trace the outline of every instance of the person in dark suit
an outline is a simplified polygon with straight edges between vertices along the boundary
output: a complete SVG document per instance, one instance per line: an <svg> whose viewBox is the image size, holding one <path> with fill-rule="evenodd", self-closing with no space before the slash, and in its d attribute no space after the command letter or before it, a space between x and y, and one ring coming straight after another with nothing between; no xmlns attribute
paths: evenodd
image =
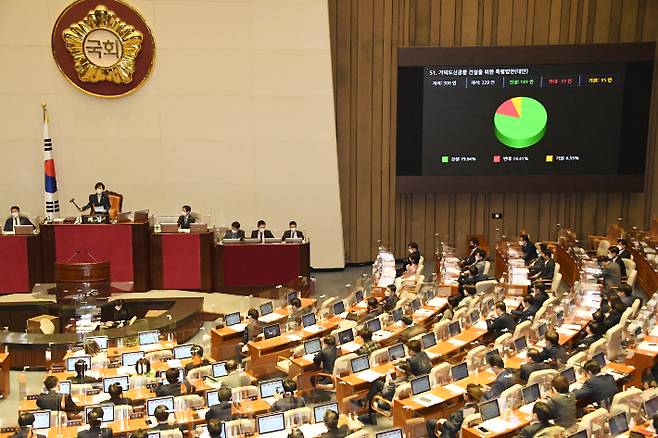
<svg viewBox="0 0 658 438"><path fill-rule="evenodd" d="M626 283L622 283L618 289L617 294L625 307L631 307L635 300L640 298L633 296L633 290L631 286Z"/></svg>
<svg viewBox="0 0 658 438"><path fill-rule="evenodd" d="M526 354L526 363L521 366L519 372L519 378L524 384L527 383L530 374L536 371L542 370L550 368L547 364L544 363L539 360L540 354L538 350L534 348L529 348Z"/></svg>
<svg viewBox="0 0 658 438"><path fill-rule="evenodd" d="M87 368L87 364L84 360L80 359L74 363L75 375L69 379L72 383L77 384L92 384L101 382L101 380L97 378L86 376L85 373L88 369Z"/></svg>
<svg viewBox="0 0 658 438"><path fill-rule="evenodd" d="M493 355L488 358L488 363L496 377L489 390L484 393L484 400L488 401L499 397L503 391L514 385L514 377L513 372L505 368L503 360L499 355Z"/></svg>
<svg viewBox="0 0 658 438"><path fill-rule="evenodd" d="M626 268L624 263L622 259L619 255L620 251L618 247L614 246L610 246L608 250L608 258L619 266L620 270L620 277L627 277Z"/></svg>
<svg viewBox="0 0 658 438"><path fill-rule="evenodd" d="M169 424L169 419L170 413L167 407L163 405L158 405L154 410L154 417L156 421L156 425L151 428L151 430L163 431L170 430L178 428L175 424Z"/></svg>
<svg viewBox="0 0 658 438"><path fill-rule="evenodd" d="M406 267L414 262L412 259L420 260L421 255L419 251L419 245L415 242L409 242L407 248L408 252L405 258L396 261L396 263L401 263L401 267L396 270L396 277L400 277L406 271Z"/></svg>
<svg viewBox="0 0 658 438"><path fill-rule="evenodd" d="M537 401L533 407L533 421L528 425L521 429L517 435L517 438L532 438L542 430L552 426L551 420L553 419L553 415L549 406L545 402Z"/></svg>
<svg viewBox="0 0 658 438"><path fill-rule="evenodd" d="M105 190L105 185L101 182L97 182L95 186L95 193L89 195L89 202L79 210L84 211L91 208L92 214L108 214L111 207L109 196Z"/></svg>
<svg viewBox="0 0 658 438"><path fill-rule="evenodd" d="M476 261L475 256L479 248L479 239L473 236L469 241L469 245L470 251L469 255L459 263L460 267L465 270Z"/></svg>
<svg viewBox="0 0 658 438"><path fill-rule="evenodd" d="M407 315L403 315L400 320L405 328L399 332L398 336L398 340L400 343L407 344L411 338L426 332L426 328L419 324L414 324L411 316Z"/></svg>
<svg viewBox="0 0 658 438"><path fill-rule="evenodd" d="M555 269L555 262L552 257L552 251L548 248L540 250L540 254L543 259L543 264L541 269L538 273L531 277L533 279L550 280L553 278Z"/></svg>
<svg viewBox="0 0 658 438"><path fill-rule="evenodd" d="M451 414L447 418L443 418L438 420L427 420L428 436L438 438L457 438L460 434L461 428L465 417L470 414L479 412L478 404L481 402L484 395L481 386L473 383L469 383L464 394L464 406Z"/></svg>
<svg viewBox="0 0 658 438"><path fill-rule="evenodd" d="M219 403L209 408L205 415L206 421L213 419L224 421L229 421L233 419L231 398L232 394L231 389L226 387L221 387L218 391L218 395Z"/></svg>
<svg viewBox="0 0 658 438"><path fill-rule="evenodd" d="M165 372L165 376L167 383L159 385L155 390L157 397L170 396L180 396L194 392L194 387L185 380L182 384L179 380L179 368L170 368Z"/></svg>
<svg viewBox="0 0 658 438"><path fill-rule="evenodd" d="M610 310L607 315L603 322L604 327L606 331L610 330L611 328L620 323L623 313L626 309L626 307L618 296L612 295L608 301L610 306Z"/></svg>
<svg viewBox="0 0 658 438"><path fill-rule="evenodd" d="M494 310L495 318L486 320L487 330L493 334L495 339L506 332L513 333L516 326L514 319L510 314L506 312L506 304L502 301L498 301L494 306Z"/></svg>
<svg viewBox="0 0 658 438"><path fill-rule="evenodd" d="M79 432L78 431L77 438L112 438L113 434L111 428L103 428L101 427L104 414L102 407L95 407L89 411L87 418L87 423L90 428Z"/></svg>
<svg viewBox="0 0 658 438"><path fill-rule="evenodd" d="M602 280L604 287L604 292L608 293L613 289L619 287L621 282L621 271L618 263L613 262L609 257L603 256L599 256L597 260L603 271L598 275L599 280Z"/></svg>
<svg viewBox="0 0 658 438"><path fill-rule="evenodd" d="M224 233L223 239L237 239L244 240L245 236L245 232L244 231L240 229L240 223L236 221L235 221L231 224L231 228Z"/></svg>
<svg viewBox="0 0 658 438"><path fill-rule="evenodd" d="M621 259L632 259L632 256L626 239L618 239L618 244L619 252L618 257Z"/></svg>
<svg viewBox="0 0 658 438"><path fill-rule="evenodd" d="M204 352L203 348L199 345L193 345L190 349L191 355L190 360L192 361L185 365L185 372L187 373L193 369L211 365L211 363L208 359L204 358Z"/></svg>
<svg viewBox="0 0 658 438"><path fill-rule="evenodd" d="M183 205L182 210L177 222L180 229L189 229L191 223L195 223L196 219L191 216L191 207L188 205Z"/></svg>
<svg viewBox="0 0 658 438"><path fill-rule="evenodd" d="M379 304L378 300L374 297L370 297L366 299L367 305L366 314L362 318L363 322L377 317L383 314L383 309Z"/></svg>
<svg viewBox="0 0 658 438"><path fill-rule="evenodd" d="M540 308L544 303L544 302L550 298L549 294L547 293L548 285L540 281L535 281L533 284L533 298L536 305Z"/></svg>
<svg viewBox="0 0 658 438"><path fill-rule="evenodd" d="M526 295L523 299L523 310L512 310L511 313L514 316L518 318L517 322L520 323L528 320L532 320L537 312L541 306L536 304L533 295Z"/></svg>
<svg viewBox="0 0 658 438"><path fill-rule="evenodd" d="M56 411L64 411L68 413L76 413L82 410L72 399L70 395L59 393L59 381L57 377L52 375L47 377L44 381L45 392L37 396L36 403L40 409Z"/></svg>
<svg viewBox="0 0 658 438"><path fill-rule="evenodd" d="M259 311L255 308L250 308L247 313L247 318L248 322L243 333L243 344L246 345L250 341L260 335L263 331L264 324L259 321Z"/></svg>
<svg viewBox="0 0 658 438"><path fill-rule="evenodd" d="M18 424L19 428L15 433L9 436L9 438L45 438L45 435L35 434L32 429L32 426L35 420L34 414L30 412L22 412L18 418Z"/></svg>
<svg viewBox="0 0 658 438"><path fill-rule="evenodd" d="M214 418L207 421L207 429L209 438L220 438L224 436L222 432L222 427L223 421L218 419Z"/></svg>
<svg viewBox="0 0 658 438"><path fill-rule="evenodd" d="M131 313L129 312L125 303L123 299L118 299L113 303L114 305L112 315L113 313L113 321L126 321L131 319L132 317Z"/></svg>
<svg viewBox="0 0 658 438"><path fill-rule="evenodd" d="M123 397L123 389L119 383L115 383L110 385L108 389L108 393L110 398L103 403L111 403L116 406L121 405L133 405L133 400L127 397Z"/></svg>
<svg viewBox="0 0 658 438"><path fill-rule="evenodd" d="M297 223L294 221L290 221L289 224L289 229L283 233L282 240L299 238L298 239L304 240L304 236L302 232L297 229Z"/></svg>
<svg viewBox="0 0 658 438"><path fill-rule="evenodd" d="M583 367L587 375L587 379L580 389L575 391L576 400L585 404L596 403L600 404L609 402L612 398L619 390L613 376L601 373L601 368L599 364L596 360L591 359L587 361Z"/></svg>
<svg viewBox="0 0 658 438"><path fill-rule="evenodd" d="M577 404L575 394L569 391L569 383L566 377L559 374L551 381L552 390L551 394L546 402L552 412L555 424L565 428L569 428L576 424L577 420Z"/></svg>
<svg viewBox="0 0 658 438"><path fill-rule="evenodd" d="M8 232L14 231L14 225L30 225L34 226L30 220L26 217L20 215L20 208L17 206L12 206L10 209L10 216L5 222L3 229L3 231Z"/></svg>
<svg viewBox="0 0 658 438"><path fill-rule="evenodd" d="M332 336L327 336L323 338L323 349L316 354L313 360L314 363L320 365L323 373L329 374L333 374L334 366L338 354L338 350L336 346L336 339ZM322 375L318 381L323 384L327 384L330 383L330 379Z"/></svg>
<svg viewBox="0 0 658 438"><path fill-rule="evenodd" d="M297 389L297 385L295 381L291 379L286 379L283 383L283 393L278 400L276 400L272 406L271 412L282 412L306 406L303 398L295 396L295 392Z"/></svg>
<svg viewBox="0 0 658 438"><path fill-rule="evenodd" d="M432 363L429 357L425 351L422 351L422 346L420 340L412 340L407 343L407 349L410 357L406 361L408 365L410 374L414 376L421 376L429 373L432 368Z"/></svg>
<svg viewBox="0 0 658 438"><path fill-rule="evenodd" d="M399 300L399 297L397 293L397 288L393 283L385 289L384 293L385 297L383 301L383 306L385 312L390 312L395 309L396 305Z"/></svg>
<svg viewBox="0 0 658 438"><path fill-rule="evenodd" d="M253 239L257 238L262 242L268 238L274 238L273 234L270 230L266 229L266 224L264 220L259 220L257 223L257 229L251 232L251 238Z"/></svg>
<svg viewBox="0 0 658 438"><path fill-rule="evenodd" d="M519 243L521 247L523 254L523 258L526 265L529 265L531 261L535 260L538 256L536 246L530 240L528 234L521 234Z"/></svg>
<svg viewBox="0 0 658 438"><path fill-rule="evenodd" d="M546 343L546 345L543 350L539 353L538 362L551 361L560 364L566 363L567 357L566 350L559 343L559 335L556 331L551 329L544 336Z"/></svg>
<svg viewBox="0 0 658 438"><path fill-rule="evenodd" d="M344 438L350 433L349 429L347 425L338 426L339 416L337 412L333 410L327 410L324 415L323 421L328 431L320 434L320 438Z"/></svg>

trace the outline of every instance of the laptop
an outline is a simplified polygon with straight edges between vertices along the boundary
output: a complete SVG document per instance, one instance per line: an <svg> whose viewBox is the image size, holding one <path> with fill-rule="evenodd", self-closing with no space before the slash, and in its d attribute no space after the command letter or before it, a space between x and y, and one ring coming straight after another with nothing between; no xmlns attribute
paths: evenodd
<svg viewBox="0 0 658 438"><path fill-rule="evenodd" d="M352 372L356 373L369 369L370 366L369 363L368 355L363 355L355 358L351 359L350 363Z"/></svg>
<svg viewBox="0 0 658 438"><path fill-rule="evenodd" d="M261 435L263 434L284 431L286 427L284 417L284 413L276 413L272 414L259 415L256 419L257 421L257 426L258 434Z"/></svg>
<svg viewBox="0 0 658 438"><path fill-rule="evenodd" d="M392 313L393 318L394 322L396 322L400 321L403 315L403 310L401 307L397 307L399 308L394 309Z"/></svg>
<svg viewBox="0 0 658 438"><path fill-rule="evenodd" d="M304 342L304 350L306 355L313 355L321 350L321 343L320 339L316 338L311 340Z"/></svg>
<svg viewBox="0 0 658 438"><path fill-rule="evenodd" d="M317 321L315 313L311 312L306 314L302 316L301 321L302 319L302 325L304 328L315 325Z"/></svg>
<svg viewBox="0 0 658 438"><path fill-rule="evenodd" d="M207 224L203 223L191 223L190 226L190 232L193 233L198 233L205 232L209 229L208 228Z"/></svg>
<svg viewBox="0 0 658 438"><path fill-rule="evenodd" d="M160 225L161 233L178 233L179 229L178 223L161 223Z"/></svg>
<svg viewBox="0 0 658 438"><path fill-rule="evenodd" d="M525 405L531 404L540 398L540 393L539 384L535 383L535 384L527 386L522 389L523 403Z"/></svg>
<svg viewBox="0 0 658 438"><path fill-rule="evenodd" d="M240 324L241 320L240 314L239 312L235 312L225 315L225 324L228 328L229 327L233 325Z"/></svg>
<svg viewBox="0 0 658 438"><path fill-rule="evenodd" d="M94 336L92 337L87 337L86 336L85 341L95 341L101 350L107 350L108 346L108 337L106 336Z"/></svg>
<svg viewBox="0 0 658 438"><path fill-rule="evenodd" d="M64 381L59 381L59 394L65 394L70 395L71 393L71 381L67 380L62 380Z"/></svg>
<svg viewBox="0 0 658 438"><path fill-rule="evenodd" d="M425 375L411 380L411 391L413 396L429 391L431 388L429 377L429 375Z"/></svg>
<svg viewBox="0 0 658 438"><path fill-rule="evenodd" d="M287 303L290 304L291 300L298 297L298 292L296 291L292 291L287 294Z"/></svg>
<svg viewBox="0 0 658 438"><path fill-rule="evenodd" d="M431 332L426 334L421 337L421 343L423 347L423 349L426 349L436 345L437 341L434 332Z"/></svg>
<svg viewBox="0 0 658 438"><path fill-rule="evenodd" d="M37 430L46 429L50 428L51 420L51 410L42 410L40 411L34 411L30 412L35 416L35 420L32 426L33 429Z"/></svg>
<svg viewBox="0 0 658 438"><path fill-rule="evenodd" d="M352 329L347 329L338 333L338 337L339 345L347 344L347 343L355 341L354 340L354 334Z"/></svg>
<svg viewBox="0 0 658 438"><path fill-rule="evenodd" d="M173 348L173 354L175 359L179 360L191 358L192 355L191 350L194 346L194 344L182 344L184 345L179 345Z"/></svg>
<svg viewBox="0 0 658 438"><path fill-rule="evenodd" d="M218 396L218 390L210 390L206 392L206 399L207 407L211 407L220 403Z"/></svg>
<svg viewBox="0 0 658 438"><path fill-rule="evenodd" d="M223 362L219 362L212 364L211 368L212 370L212 374L213 378L217 378L224 377L228 375L228 373L226 369L226 361L221 361Z"/></svg>
<svg viewBox="0 0 658 438"><path fill-rule="evenodd" d="M174 396L166 396L164 397L159 397L148 399L146 401L146 409L148 417L152 417L156 408L161 405L163 405L167 408L168 412L172 413L175 411L174 406Z"/></svg>
<svg viewBox="0 0 658 438"><path fill-rule="evenodd" d="M345 302L341 300L333 304L333 311L334 315L340 315L344 313L345 313Z"/></svg>
<svg viewBox="0 0 658 438"><path fill-rule="evenodd" d="M357 303L361 302L364 298L364 291L362 290L358 290L360 291L356 291L354 295L355 297L355 302Z"/></svg>
<svg viewBox="0 0 658 438"><path fill-rule="evenodd" d="M613 416L608 419L608 424L611 436L616 437L625 434L629 429L627 418L625 412L620 413Z"/></svg>
<svg viewBox="0 0 658 438"><path fill-rule="evenodd" d="M601 368L605 367L606 365L606 361L605 354L604 352L600 352L592 357L592 360L598 361L597 362Z"/></svg>
<svg viewBox="0 0 658 438"><path fill-rule="evenodd" d="M112 384L118 383L121 387L123 391L129 391L129 376L118 376L116 377L106 377L102 379L103 385L103 391L108 394L109 388Z"/></svg>
<svg viewBox="0 0 658 438"><path fill-rule="evenodd" d="M261 315L262 316L263 316L267 315L273 312L273 304L271 301L260 305L259 307Z"/></svg>
<svg viewBox="0 0 658 438"><path fill-rule="evenodd" d="M139 345L146 345L158 343L159 341L160 332L157 330L152 330L150 331L144 331L138 333Z"/></svg>
<svg viewBox="0 0 658 438"><path fill-rule="evenodd" d="M145 352L143 351L135 351L137 352L132 352L122 353L122 366L128 367L133 366L135 365L138 360L145 357Z"/></svg>
<svg viewBox="0 0 658 438"><path fill-rule="evenodd" d="M325 404L318 405L313 408L314 418L314 423L319 423L323 422L325 413L330 410L337 412L335 413L340 413L338 409L338 403L336 402L323 403Z"/></svg>
<svg viewBox="0 0 658 438"><path fill-rule="evenodd" d="M570 385L576 382L576 376L574 367L570 367L560 372L561 375L565 377Z"/></svg>
<svg viewBox="0 0 658 438"><path fill-rule="evenodd" d="M403 436L401 428L394 428L396 429L392 429L385 431L379 432L375 434L375 438L403 438Z"/></svg>
<svg viewBox="0 0 658 438"><path fill-rule="evenodd" d="M467 362L463 362L459 364L451 367L451 376L453 381L458 381L468 377L469 373L468 370L468 366Z"/></svg>
<svg viewBox="0 0 658 438"><path fill-rule="evenodd" d="M494 305L494 301L493 299L489 299L484 302L483 306L486 312L490 311L493 309Z"/></svg>
<svg viewBox="0 0 658 438"><path fill-rule="evenodd" d="M461 332L459 321L455 321L455 322L450 323L448 327L449 336L452 337L457 335Z"/></svg>
<svg viewBox="0 0 658 438"><path fill-rule="evenodd" d="M381 321L378 317L369 320L365 322L365 326L369 329L371 333L374 333L382 329L381 322Z"/></svg>
<svg viewBox="0 0 658 438"><path fill-rule="evenodd" d="M495 399L479 404L479 411L481 415L483 422L491 419L500 416L500 411L499 406L498 399Z"/></svg>
<svg viewBox="0 0 658 438"><path fill-rule="evenodd" d="M480 318L480 312L477 310L473 310L470 314L470 319L472 324L475 324Z"/></svg>
<svg viewBox="0 0 658 438"><path fill-rule="evenodd" d="M389 347L388 349L389 357L389 361L393 361L395 360L404 358L406 355L405 349L403 344L399 343Z"/></svg>
<svg viewBox="0 0 658 438"><path fill-rule="evenodd" d="M299 244L303 242L303 239L301 238L286 238L285 241L285 243L295 243Z"/></svg>
<svg viewBox="0 0 658 438"><path fill-rule="evenodd" d="M519 353L526 349L527 347L527 340L525 336L521 336L523 337L516 338L513 342L515 347L516 352Z"/></svg>
<svg viewBox="0 0 658 438"><path fill-rule="evenodd" d="M269 339L275 337L280 336L281 332L281 329L279 324L272 324L274 325L265 326L263 329L264 339Z"/></svg>
<svg viewBox="0 0 658 438"><path fill-rule="evenodd" d="M105 404L101 405L85 406L84 417L85 423L91 410L97 407L101 407L103 410L103 414L102 423L108 423L114 421L114 404Z"/></svg>
<svg viewBox="0 0 658 438"><path fill-rule="evenodd" d="M262 382L258 384L260 398L268 402L270 405L274 403L274 396L277 394L284 394L283 379L279 378L280 379L274 379Z"/></svg>
<svg viewBox="0 0 658 438"><path fill-rule="evenodd" d="M410 304L410 308L412 313L420 309L421 305L421 302L419 298L415 298Z"/></svg>
<svg viewBox="0 0 658 438"><path fill-rule="evenodd" d="M643 407L647 417L649 418L653 418L658 412L658 396L656 396L644 402L643 403ZM61 385L62 381L61 383L60 381L60 387Z"/></svg>
<svg viewBox="0 0 658 438"><path fill-rule="evenodd" d="M34 229L33 225L14 225L14 231L15 235L29 235L33 234L34 230Z"/></svg>
<svg viewBox="0 0 658 438"><path fill-rule="evenodd" d="M86 370L90 370L92 367L92 363L91 356L89 355L83 355L79 356L76 356L67 358L66 361L66 370L69 371L75 371L75 363L80 360L81 360L85 361L86 365Z"/></svg>
<svg viewBox="0 0 658 438"><path fill-rule="evenodd" d="M537 327L537 333L539 338L543 338L545 335L547 331L547 326L544 322Z"/></svg>

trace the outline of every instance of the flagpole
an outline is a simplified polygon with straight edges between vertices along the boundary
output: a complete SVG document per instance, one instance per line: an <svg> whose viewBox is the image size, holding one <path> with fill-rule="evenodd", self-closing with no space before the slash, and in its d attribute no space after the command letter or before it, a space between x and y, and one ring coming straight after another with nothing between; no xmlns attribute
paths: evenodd
<svg viewBox="0 0 658 438"><path fill-rule="evenodd" d="M55 165L52 152L53 146L49 133L48 124L49 120L47 106L47 102L42 102L41 105L43 113L43 132L44 162L44 173L45 177L44 196L46 217L48 222L59 216L59 202L58 198Z"/></svg>

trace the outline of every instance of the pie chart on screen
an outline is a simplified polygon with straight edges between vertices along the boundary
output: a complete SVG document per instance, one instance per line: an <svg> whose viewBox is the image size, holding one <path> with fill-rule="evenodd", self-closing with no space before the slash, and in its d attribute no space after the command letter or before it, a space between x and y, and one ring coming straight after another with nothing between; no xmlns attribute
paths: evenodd
<svg viewBox="0 0 658 438"><path fill-rule="evenodd" d="M500 104L494 115L495 134L499 141L509 147L520 149L529 147L535 144L541 140L546 132L547 124L547 112L544 106L537 100L530 97L513 97Z"/></svg>

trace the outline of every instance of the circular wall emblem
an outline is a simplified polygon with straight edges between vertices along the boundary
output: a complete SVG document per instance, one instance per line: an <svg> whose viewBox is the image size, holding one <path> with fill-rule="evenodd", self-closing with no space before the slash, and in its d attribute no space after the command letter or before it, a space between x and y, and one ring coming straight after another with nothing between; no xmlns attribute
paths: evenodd
<svg viewBox="0 0 658 438"><path fill-rule="evenodd" d="M57 19L52 34L52 45L53 55L60 70L71 83L83 92L99 97L118 97L132 93L142 85L152 70L155 57L155 44L151 29L138 11L119 0L77 0L66 8Z"/></svg>

